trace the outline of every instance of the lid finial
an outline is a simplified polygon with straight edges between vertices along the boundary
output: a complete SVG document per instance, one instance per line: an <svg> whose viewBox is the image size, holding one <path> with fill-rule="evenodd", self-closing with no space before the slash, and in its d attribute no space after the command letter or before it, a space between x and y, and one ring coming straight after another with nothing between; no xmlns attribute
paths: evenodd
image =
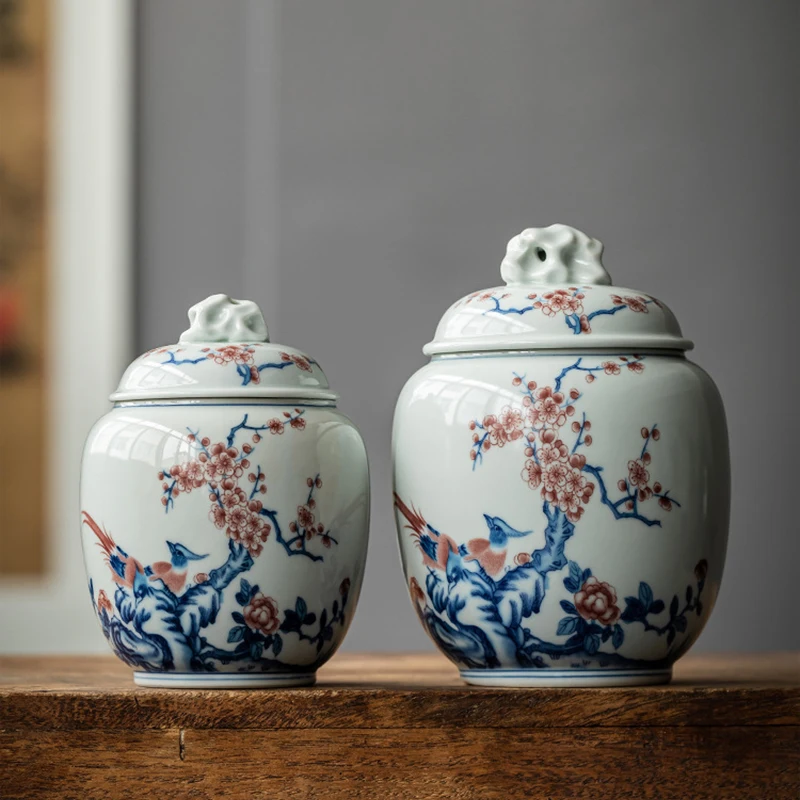
<svg viewBox="0 0 800 800"><path fill-rule="evenodd" d="M262 312L254 301L232 299L224 294L215 294L192 306L188 312L190 327L181 334L179 343L209 343L220 342L243 343L270 342L269 334Z"/></svg>
<svg viewBox="0 0 800 800"><path fill-rule="evenodd" d="M611 285L611 279L602 263L603 243L572 227L560 223L543 228L528 228L510 240L501 267L501 275L508 285L543 285L573 283L578 284Z"/></svg>

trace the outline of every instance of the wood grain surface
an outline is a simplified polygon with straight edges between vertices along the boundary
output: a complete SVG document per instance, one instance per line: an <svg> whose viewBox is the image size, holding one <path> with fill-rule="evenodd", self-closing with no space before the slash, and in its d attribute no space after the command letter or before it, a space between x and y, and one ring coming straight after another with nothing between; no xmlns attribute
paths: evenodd
<svg viewBox="0 0 800 800"><path fill-rule="evenodd" d="M46 565L46 505L38 496L29 502L18 501L30 488L31 476L40 472L45 461L47 434L45 398L48 382L46 355L47 332L48 252L47 232L48 162L50 120L49 97L50 41L48 0L0 0L0 450L19 454L14 469L4 470L0 488L0 506L6 510L0 529L0 576L27 576L44 574Z"/></svg>
<svg viewBox="0 0 800 800"><path fill-rule="evenodd" d="M472 798L775 798L800 798L800 654L688 657L677 665L675 682L667 687L588 689L487 689L462 685L453 666L437 655L340 655L321 671L316 688L281 690L169 690L134 688L129 670L113 658L0 658L0 798L108 798L153 795L174 798Z"/></svg>

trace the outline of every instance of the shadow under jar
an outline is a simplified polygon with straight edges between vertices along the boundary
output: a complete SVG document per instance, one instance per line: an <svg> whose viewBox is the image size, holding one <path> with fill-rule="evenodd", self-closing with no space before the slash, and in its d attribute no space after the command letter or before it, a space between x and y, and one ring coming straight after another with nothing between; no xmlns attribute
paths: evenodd
<svg viewBox="0 0 800 800"><path fill-rule="evenodd" d="M257 305L216 294L189 310L191 325L177 344L149 351L131 363L112 398L115 407L89 433L82 465L80 526L91 599L104 633L115 653L135 670L134 681L144 686L232 688L312 685L317 668L330 658L344 637L359 597L367 551L369 511L369 475L364 443L354 425L336 410L336 397L318 363L299 351L272 343Z"/></svg>
<svg viewBox="0 0 800 800"><path fill-rule="evenodd" d="M397 403L393 434L395 513L402 560L412 603L423 627L468 683L495 686L596 686L668 683L674 662L689 649L706 623L718 593L727 544L730 497L728 438L722 401L710 377L683 355L691 347L670 310L661 301L640 292L614 286L601 261L602 243L566 225L527 230L511 240L501 270L506 286L476 292L456 302L441 319L434 340L423 349L432 360L408 381Z"/></svg>

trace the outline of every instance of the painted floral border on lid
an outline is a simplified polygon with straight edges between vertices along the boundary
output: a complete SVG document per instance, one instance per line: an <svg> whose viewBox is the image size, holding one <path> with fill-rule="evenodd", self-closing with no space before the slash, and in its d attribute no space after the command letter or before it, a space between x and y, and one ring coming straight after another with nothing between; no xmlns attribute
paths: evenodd
<svg viewBox="0 0 800 800"><path fill-rule="evenodd" d="M327 378L317 362L299 350L270 342L268 329L258 305L251 301L235 300L223 294L215 294L194 305L188 312L190 326L181 336L177 344L152 349L138 358L128 367L111 399L115 402L162 399L273 397L325 401L337 400L337 395L330 390Z"/></svg>
<svg viewBox="0 0 800 800"><path fill-rule="evenodd" d="M556 224L543 228L529 228L510 240L500 273L507 285L475 292L456 302L441 319L433 341L423 348L426 355L507 350L564 349L689 350L693 343L684 337L673 313L658 299L635 290L614 286L602 263L603 243L567 225Z"/></svg>

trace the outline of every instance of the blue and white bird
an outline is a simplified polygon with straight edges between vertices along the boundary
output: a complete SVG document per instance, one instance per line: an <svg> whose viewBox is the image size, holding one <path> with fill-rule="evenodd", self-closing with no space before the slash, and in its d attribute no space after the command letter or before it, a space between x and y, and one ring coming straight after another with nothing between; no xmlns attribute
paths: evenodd
<svg viewBox="0 0 800 800"><path fill-rule="evenodd" d="M489 529L489 538L475 538L468 541L466 545L467 554L464 558L465 561L476 560L488 575L494 578L500 575L505 567L509 538L521 538L531 535L534 531L520 531L513 528L500 517L484 514L484 518Z"/></svg>
<svg viewBox="0 0 800 800"><path fill-rule="evenodd" d="M145 571L151 581L161 580L164 584L173 594L177 595L181 593L185 585L188 572L188 565L190 561L197 561L207 558L208 554L200 555L193 552L181 544L167 541L166 543L170 551L171 558L169 562L163 561L154 562L151 566L146 567Z"/></svg>

